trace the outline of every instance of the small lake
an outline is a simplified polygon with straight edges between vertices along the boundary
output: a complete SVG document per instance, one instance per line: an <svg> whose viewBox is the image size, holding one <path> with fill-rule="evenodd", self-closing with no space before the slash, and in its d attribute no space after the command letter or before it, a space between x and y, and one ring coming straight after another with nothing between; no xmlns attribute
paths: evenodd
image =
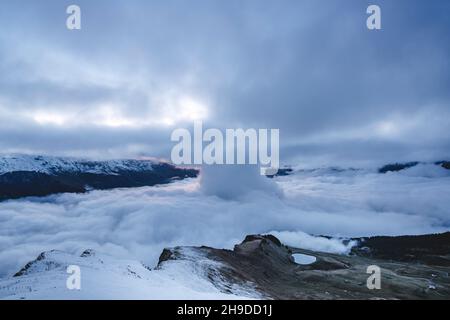
<svg viewBox="0 0 450 320"><path fill-rule="evenodd" d="M295 263L303 265L308 265L313 263L317 261L316 257L308 255L302 254L292 254L292 255L294 259Z"/></svg>

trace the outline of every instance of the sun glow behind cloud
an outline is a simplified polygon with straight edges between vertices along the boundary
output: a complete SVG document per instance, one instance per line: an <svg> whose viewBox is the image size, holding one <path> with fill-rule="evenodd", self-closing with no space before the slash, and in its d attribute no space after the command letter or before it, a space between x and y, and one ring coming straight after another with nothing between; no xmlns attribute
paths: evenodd
<svg viewBox="0 0 450 320"><path fill-rule="evenodd" d="M166 109L164 113L163 120L164 123L170 125L174 125L181 122L191 122L199 120L203 120L207 118L208 113L208 109L206 105L198 100L190 96L181 96L176 102Z"/></svg>
<svg viewBox="0 0 450 320"><path fill-rule="evenodd" d="M68 123L71 117L71 116L63 113L59 113L48 111L39 111L32 115L32 119L38 124L43 125L53 125L62 126Z"/></svg>
<svg viewBox="0 0 450 320"><path fill-rule="evenodd" d="M127 113L126 107L112 103L101 104L93 106L90 110L83 112L78 112L44 111L39 110L31 115L31 118L36 124L46 126L64 126L69 127L87 125L103 126L113 128L127 127L132 128L168 126L174 126L183 123L206 119L208 114L208 107L198 99L188 95L183 95L173 100L168 100L161 106L160 111L155 110L144 116L138 116Z"/></svg>

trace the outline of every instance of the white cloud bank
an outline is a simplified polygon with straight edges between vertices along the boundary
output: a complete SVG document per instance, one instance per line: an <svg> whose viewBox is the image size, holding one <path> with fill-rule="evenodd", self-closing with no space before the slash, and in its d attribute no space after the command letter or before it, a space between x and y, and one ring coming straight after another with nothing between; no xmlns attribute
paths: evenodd
<svg viewBox="0 0 450 320"><path fill-rule="evenodd" d="M220 174L214 183L200 187L199 180L187 180L166 186L91 192L86 194L65 194L39 199L26 199L10 201L0 203L0 276L11 275L41 252L56 249L74 253L90 248L122 258L139 260L150 266L155 264L163 247L182 245L205 245L230 248L248 234L273 232L290 244L323 251L345 252L347 249L334 240L326 241L309 237L300 232L318 235L353 236L416 234L447 231L450 225L450 182L449 172L438 169L439 175L433 174L433 178L417 168L397 173L381 174L359 171L336 172L323 170L319 172L300 172L292 176L281 177L269 183L242 196L241 192L227 199L220 196L224 191L236 189L245 181L247 186L255 184L242 175ZM276 183L283 192L283 196L276 192L277 188L269 184Z"/></svg>
<svg viewBox="0 0 450 320"><path fill-rule="evenodd" d="M284 244L295 247L323 252L348 254L357 241L349 241L346 245L339 239L333 238L329 239L329 238L313 236L301 231L273 231L268 233L275 236L281 240Z"/></svg>

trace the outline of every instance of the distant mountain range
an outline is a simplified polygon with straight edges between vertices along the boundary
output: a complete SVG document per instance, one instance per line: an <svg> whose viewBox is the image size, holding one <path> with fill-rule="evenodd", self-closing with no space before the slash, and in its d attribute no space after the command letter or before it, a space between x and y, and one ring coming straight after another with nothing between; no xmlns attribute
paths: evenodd
<svg viewBox="0 0 450 320"><path fill-rule="evenodd" d="M150 186L169 183L175 180L197 177L199 173L197 169L181 168L165 162L154 160L117 160L95 161L77 158L24 155L8 155L0 157L0 201L30 196L45 196L60 193L81 193L92 190L104 190L108 189ZM399 171L416 166L422 162L410 162L389 164L378 169L378 173L386 173L392 171ZM345 169L330 167L307 170L312 172L319 171L335 172L354 171L358 169ZM280 168L276 176L284 176L293 174L297 171L289 167ZM450 161L440 161L433 164L450 170ZM298 172L305 172L305 170L298 170Z"/></svg>
<svg viewBox="0 0 450 320"><path fill-rule="evenodd" d="M168 183L172 181L197 176L199 171L192 169L188 169L176 167L168 163L151 160L121 160L93 161L81 159L44 156L14 155L0 157L0 200L12 199L29 196L45 196L57 193L82 193L90 190L149 186Z"/></svg>
<svg viewBox="0 0 450 320"><path fill-rule="evenodd" d="M378 172L381 173L394 172L417 166L417 165L422 163L423 162L413 161L414 162L398 163L388 164L380 168L379 168ZM434 162L434 164L442 167L442 168L450 170L450 161L437 161L439 162Z"/></svg>

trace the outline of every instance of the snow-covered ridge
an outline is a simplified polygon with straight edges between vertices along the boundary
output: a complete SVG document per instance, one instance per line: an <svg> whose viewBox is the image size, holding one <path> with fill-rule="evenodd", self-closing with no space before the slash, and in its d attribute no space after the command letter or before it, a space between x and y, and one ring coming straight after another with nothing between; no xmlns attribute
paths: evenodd
<svg viewBox="0 0 450 320"><path fill-rule="evenodd" d="M221 267L220 263L207 259L202 252L193 248L185 248L177 252L181 255L178 260L165 261L155 269L150 269L138 261L117 259L107 255L98 253L92 250L87 250L79 256L59 251L51 251L40 254L37 259L29 263L14 277L0 280L0 299L145 299L239 299L260 298L259 294L250 288L243 288L236 286L227 286L227 293L220 289L221 278L210 278L210 271ZM80 290L69 290L66 285L69 275L66 269L70 266L78 266L80 271Z"/></svg>
<svg viewBox="0 0 450 320"><path fill-rule="evenodd" d="M95 161L76 158L45 156L21 155L0 155L0 174L19 171L36 172L51 174L66 172L78 172L104 174L114 174L121 171L136 171L153 170L153 165L158 162L151 160L117 160Z"/></svg>

